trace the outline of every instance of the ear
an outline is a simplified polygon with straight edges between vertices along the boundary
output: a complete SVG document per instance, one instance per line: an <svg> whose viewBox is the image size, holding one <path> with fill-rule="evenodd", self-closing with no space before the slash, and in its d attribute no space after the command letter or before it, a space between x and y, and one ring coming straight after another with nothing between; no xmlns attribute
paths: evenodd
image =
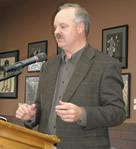
<svg viewBox="0 0 136 149"><path fill-rule="evenodd" d="M80 33L86 32L85 31L85 24L82 22L81 21L78 25L79 34Z"/></svg>

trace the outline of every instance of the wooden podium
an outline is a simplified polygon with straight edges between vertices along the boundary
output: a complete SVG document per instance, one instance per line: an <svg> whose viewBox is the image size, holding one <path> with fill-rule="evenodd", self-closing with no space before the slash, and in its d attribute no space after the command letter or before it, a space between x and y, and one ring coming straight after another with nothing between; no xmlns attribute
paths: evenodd
<svg viewBox="0 0 136 149"><path fill-rule="evenodd" d="M61 141L56 137L58 136L52 135L48 135L40 133L36 131L25 128L11 123L0 120L0 149L53 149L53 144L59 143Z"/></svg>

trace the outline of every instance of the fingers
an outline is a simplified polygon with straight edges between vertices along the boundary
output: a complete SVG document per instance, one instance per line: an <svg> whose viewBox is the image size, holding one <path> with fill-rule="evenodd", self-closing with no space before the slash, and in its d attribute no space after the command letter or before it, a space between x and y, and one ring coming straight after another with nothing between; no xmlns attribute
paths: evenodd
<svg viewBox="0 0 136 149"><path fill-rule="evenodd" d="M17 113L17 114L22 115L29 113L31 111L31 107L29 105L25 104L24 104L18 108Z"/></svg>
<svg viewBox="0 0 136 149"><path fill-rule="evenodd" d="M70 103L59 101L59 104L61 104L56 106L56 110L68 110L72 108L72 104Z"/></svg>
<svg viewBox="0 0 136 149"><path fill-rule="evenodd" d="M31 118L35 115L36 111L36 105L34 104L30 105L26 104L21 105L17 110L16 113L16 118L18 118L22 120L28 120L33 119Z"/></svg>
<svg viewBox="0 0 136 149"><path fill-rule="evenodd" d="M27 108L25 107L25 104L22 105L17 109L17 111L16 111L16 118L18 118L21 119L25 113L27 113ZM25 110L26 109L26 110ZM26 111L26 112L25 112Z"/></svg>
<svg viewBox="0 0 136 149"><path fill-rule="evenodd" d="M76 119L76 115L74 110L58 110L57 113L58 117L59 115L63 121L68 122L74 122Z"/></svg>
<svg viewBox="0 0 136 149"><path fill-rule="evenodd" d="M36 104L32 104L31 106L31 110L35 110L36 108Z"/></svg>
<svg viewBox="0 0 136 149"><path fill-rule="evenodd" d="M59 117L60 115L60 118L66 122L75 122L79 120L81 120L82 116L82 112L81 108L71 103L64 102L60 101L60 103L59 101L60 105L57 105L56 108L56 112Z"/></svg>

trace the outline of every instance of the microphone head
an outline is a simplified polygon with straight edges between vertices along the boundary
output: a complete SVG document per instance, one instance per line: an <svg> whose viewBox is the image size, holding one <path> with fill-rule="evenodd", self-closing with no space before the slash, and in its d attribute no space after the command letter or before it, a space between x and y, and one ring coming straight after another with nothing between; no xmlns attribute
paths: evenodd
<svg viewBox="0 0 136 149"><path fill-rule="evenodd" d="M39 54L35 56L37 60L37 62L41 62L46 60L47 57L45 53L39 53Z"/></svg>

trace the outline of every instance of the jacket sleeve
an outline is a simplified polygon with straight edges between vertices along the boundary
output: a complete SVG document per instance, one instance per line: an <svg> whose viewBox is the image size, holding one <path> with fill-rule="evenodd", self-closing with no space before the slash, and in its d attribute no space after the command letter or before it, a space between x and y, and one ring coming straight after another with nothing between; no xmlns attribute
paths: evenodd
<svg viewBox="0 0 136 149"><path fill-rule="evenodd" d="M87 115L87 124L85 128L86 129L90 129L102 127L110 127L115 126L121 123L126 118L125 105L123 99L123 95L122 91L124 84L123 86L123 82L121 74L121 69L120 64L116 61L117 62L107 64L104 70L103 69L103 74L101 78L100 86L100 90L99 94L100 105L91 107L85 107L85 108Z"/></svg>

